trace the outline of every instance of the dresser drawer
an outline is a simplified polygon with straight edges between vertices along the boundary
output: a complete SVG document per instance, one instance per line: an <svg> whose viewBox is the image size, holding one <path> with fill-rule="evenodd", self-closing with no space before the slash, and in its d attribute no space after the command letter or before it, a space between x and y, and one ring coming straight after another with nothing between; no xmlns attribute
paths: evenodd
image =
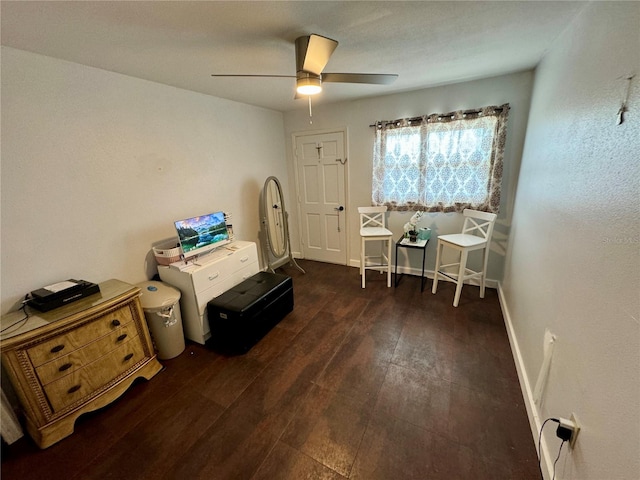
<svg viewBox="0 0 640 480"><path fill-rule="evenodd" d="M133 316L129 306L125 306L105 315L99 317L93 321L83 326L35 346L28 349L27 353L34 367L37 367L45 363L67 355L72 352L81 348L98 338L118 330L120 327L133 322Z"/></svg>
<svg viewBox="0 0 640 480"><path fill-rule="evenodd" d="M259 265L257 261L249 264L243 265L243 267L235 272L232 276L232 282L234 286L246 280L254 275L259 272Z"/></svg>
<svg viewBox="0 0 640 480"><path fill-rule="evenodd" d="M220 281L237 271L254 262L258 262L257 249L254 242L246 245L234 252L216 259L210 263L203 266L192 273L192 279L195 292L201 292L214 286Z"/></svg>
<svg viewBox="0 0 640 480"><path fill-rule="evenodd" d="M53 411L57 412L91 394L134 366L145 358L142 345L138 337L134 337L112 351L87 365L43 387Z"/></svg>
<svg viewBox="0 0 640 480"><path fill-rule="evenodd" d="M96 359L110 352L129 340L138 335L135 323L131 322L120 327L116 330L88 344L84 347L76 350L66 355L44 364L36 368L36 372L41 384L45 385L76 371Z"/></svg>
<svg viewBox="0 0 640 480"><path fill-rule="evenodd" d="M233 272L236 272L242 269L255 262L256 264L258 261L257 250L255 244L251 244L251 246L245 249L240 250L233 255L231 263Z"/></svg>
<svg viewBox="0 0 640 480"><path fill-rule="evenodd" d="M216 261L193 272L192 278L194 289L196 293L206 290L213 287L227 277L232 272L228 262L220 261Z"/></svg>

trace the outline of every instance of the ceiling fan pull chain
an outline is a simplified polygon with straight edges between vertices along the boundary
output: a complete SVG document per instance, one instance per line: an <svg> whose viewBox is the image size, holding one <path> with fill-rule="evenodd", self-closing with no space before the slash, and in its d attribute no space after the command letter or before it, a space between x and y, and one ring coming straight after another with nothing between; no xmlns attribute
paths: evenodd
<svg viewBox="0 0 640 480"><path fill-rule="evenodd" d="M309 112L310 122L308 123L312 124L312 112L311 99L311 95L308 96L309 108Z"/></svg>

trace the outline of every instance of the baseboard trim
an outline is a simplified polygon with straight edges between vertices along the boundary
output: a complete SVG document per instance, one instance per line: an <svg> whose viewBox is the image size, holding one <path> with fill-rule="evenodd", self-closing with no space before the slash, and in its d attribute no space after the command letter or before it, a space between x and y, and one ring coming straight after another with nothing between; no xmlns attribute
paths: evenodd
<svg viewBox="0 0 640 480"><path fill-rule="evenodd" d="M501 283L498 281L498 295L513 356L531 430L535 445L536 451L538 448L538 442L540 429L542 425L537 407L536 407L530 382L526 371L516 335L514 329L506 298ZM537 452L543 460L543 475L545 479L552 479L552 460L550 459L546 441L542 436L541 447L541 452Z"/></svg>

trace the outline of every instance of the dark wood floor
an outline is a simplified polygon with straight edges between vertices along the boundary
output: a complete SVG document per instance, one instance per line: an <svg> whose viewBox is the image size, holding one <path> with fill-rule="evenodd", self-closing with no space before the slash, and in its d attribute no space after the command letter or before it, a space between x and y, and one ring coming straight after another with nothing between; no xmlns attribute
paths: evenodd
<svg viewBox="0 0 640 480"><path fill-rule="evenodd" d="M534 442L530 431L496 291L488 289L486 299L478 299L478 287L465 286L458 309L453 307L453 284L440 283L437 295L430 294L430 280L421 294L419 278L405 276L397 288L386 288L385 275L367 272L367 289L361 289L358 269L301 260L306 276L289 267L282 269L294 278L295 309L245 356L224 357L195 344L188 344L183 355L162 362L166 368L150 381L139 381L113 405L80 418L74 434L43 452L25 437L3 452L2 479L253 479L540 479Z"/></svg>

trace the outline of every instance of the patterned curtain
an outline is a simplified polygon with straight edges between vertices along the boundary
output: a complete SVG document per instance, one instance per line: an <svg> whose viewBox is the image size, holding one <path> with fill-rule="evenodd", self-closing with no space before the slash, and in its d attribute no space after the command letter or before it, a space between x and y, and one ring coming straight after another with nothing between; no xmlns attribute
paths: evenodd
<svg viewBox="0 0 640 480"><path fill-rule="evenodd" d="M458 111L445 114L433 114L415 118L377 122L375 132L372 195L373 205L386 205L389 210L403 211L412 210L458 212L468 208L495 213L499 210L506 128L509 104L498 107L493 106L471 111Z"/></svg>

